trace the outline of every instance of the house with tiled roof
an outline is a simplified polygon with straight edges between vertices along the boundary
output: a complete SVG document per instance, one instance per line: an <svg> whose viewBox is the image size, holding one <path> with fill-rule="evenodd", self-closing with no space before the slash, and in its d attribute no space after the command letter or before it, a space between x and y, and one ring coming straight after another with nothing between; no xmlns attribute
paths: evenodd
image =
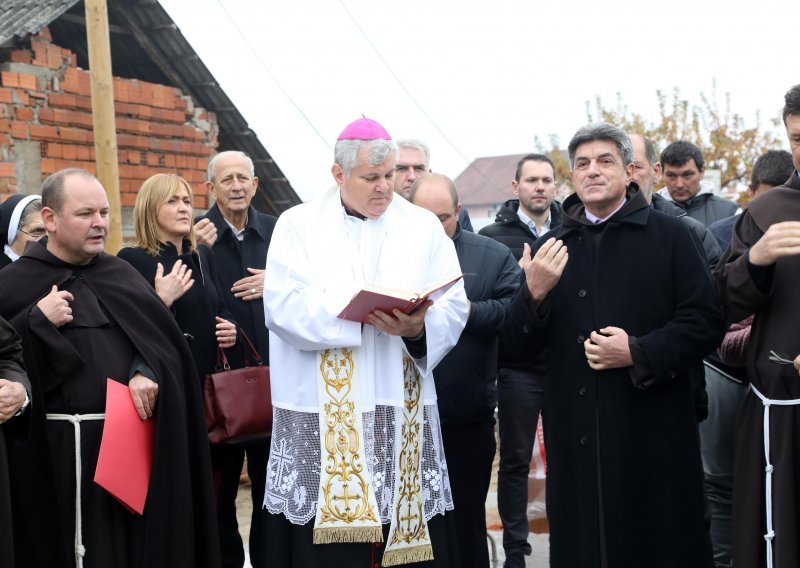
<svg viewBox="0 0 800 568"><path fill-rule="evenodd" d="M530 152L525 153L477 158L460 174L454 180L461 205L468 210L472 223L476 230L494 221L496 213L505 201L517 198L513 193L511 184L515 177L517 162ZM568 184L560 184L557 190L556 199L560 201L572 192Z"/></svg>

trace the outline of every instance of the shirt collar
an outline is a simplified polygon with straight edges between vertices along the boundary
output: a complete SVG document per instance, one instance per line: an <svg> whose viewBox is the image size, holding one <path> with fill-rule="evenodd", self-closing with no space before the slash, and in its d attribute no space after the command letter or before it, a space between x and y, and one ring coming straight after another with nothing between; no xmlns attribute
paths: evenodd
<svg viewBox="0 0 800 568"><path fill-rule="evenodd" d="M230 227L233 234L236 238L240 242L244 240L244 233L247 228L247 225L240 230L238 229L223 216L224 222Z"/></svg>
<svg viewBox="0 0 800 568"><path fill-rule="evenodd" d="M624 199L617 208L608 215L603 218L599 218L594 215L586 209L585 214L587 220L594 224L598 224L604 222L610 218L616 213L624 206L628 199Z"/></svg>
<svg viewBox="0 0 800 568"><path fill-rule="evenodd" d="M524 213L521 207L517 211L517 215L522 223L529 227L534 236L539 237L540 235L537 231L535 223L531 218ZM546 221L542 224L541 234L543 234L549 231L551 227L551 215L548 209L548 217Z"/></svg>

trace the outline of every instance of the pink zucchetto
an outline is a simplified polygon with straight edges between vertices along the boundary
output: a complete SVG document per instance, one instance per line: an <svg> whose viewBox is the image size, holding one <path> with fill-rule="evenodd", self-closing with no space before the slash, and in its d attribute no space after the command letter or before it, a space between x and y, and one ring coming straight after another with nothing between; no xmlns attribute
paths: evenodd
<svg viewBox="0 0 800 568"><path fill-rule="evenodd" d="M337 139L338 140L349 140L353 139L366 140L375 140L380 139L387 140L391 140L390 136L383 126L377 122L366 117L362 117L346 126Z"/></svg>

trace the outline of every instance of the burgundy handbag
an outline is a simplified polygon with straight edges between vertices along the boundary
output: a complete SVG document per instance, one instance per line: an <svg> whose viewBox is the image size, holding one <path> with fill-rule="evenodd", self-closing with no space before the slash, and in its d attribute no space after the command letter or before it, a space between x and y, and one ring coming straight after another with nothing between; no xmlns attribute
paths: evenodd
<svg viewBox="0 0 800 568"><path fill-rule="evenodd" d="M244 332L240 330L240 336L250 348L253 358L251 362L245 356L245 367L238 369L231 369L223 348L218 348L218 357L217 370L204 378L203 392L205 416L209 441L213 444L238 442L266 437L271 435L273 416L269 375L269 367L264 365L253 344ZM254 361L253 366L246 366Z"/></svg>

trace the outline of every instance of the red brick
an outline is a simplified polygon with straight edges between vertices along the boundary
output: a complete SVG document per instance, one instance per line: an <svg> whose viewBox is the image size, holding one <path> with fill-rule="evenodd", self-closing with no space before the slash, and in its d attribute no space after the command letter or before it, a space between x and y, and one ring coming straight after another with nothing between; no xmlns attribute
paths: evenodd
<svg viewBox="0 0 800 568"><path fill-rule="evenodd" d="M30 98L28 92L19 88L14 89L14 94L15 104L26 106L30 105Z"/></svg>
<svg viewBox="0 0 800 568"><path fill-rule="evenodd" d="M48 102L50 106L61 108L77 108L77 99L76 95L57 92L53 92L49 94Z"/></svg>
<svg viewBox="0 0 800 568"><path fill-rule="evenodd" d="M47 149L46 153L47 157L56 158L62 158L64 150L64 145L57 143L51 142L47 144Z"/></svg>
<svg viewBox="0 0 800 568"><path fill-rule="evenodd" d="M59 127L60 136L64 141L68 141L86 143L92 143L93 139L92 132L85 129L69 127Z"/></svg>
<svg viewBox="0 0 800 568"><path fill-rule="evenodd" d="M81 160L90 161L94 161L94 146L83 145L78 147L78 158Z"/></svg>
<svg viewBox="0 0 800 568"><path fill-rule="evenodd" d="M32 61L32 56L31 51L27 50L14 50L9 55L9 61L12 62L30 64Z"/></svg>
<svg viewBox="0 0 800 568"><path fill-rule="evenodd" d="M121 206L131 207L135 205L137 194L135 193L121 192L120 197L121 202Z"/></svg>
<svg viewBox="0 0 800 568"><path fill-rule="evenodd" d="M0 145L10 145L11 141L9 137L8 136L4 134L0 134Z"/></svg>
<svg viewBox="0 0 800 568"><path fill-rule="evenodd" d="M53 112L52 117L48 116L45 120L40 113L40 120L45 121L50 121L58 124L80 126L90 128L93 126L92 115L88 113L71 110L59 109L55 109Z"/></svg>
<svg viewBox="0 0 800 568"><path fill-rule="evenodd" d="M71 144L64 144L63 149L62 156L57 157L69 160L74 160L78 158L78 146Z"/></svg>
<svg viewBox="0 0 800 568"><path fill-rule="evenodd" d="M72 67L68 67L65 71L63 78L60 85L62 91L77 94L79 91L79 77L80 71L76 68Z"/></svg>
<svg viewBox="0 0 800 568"><path fill-rule="evenodd" d="M44 26L38 33L36 37L40 38L45 40L52 41L52 37L48 26Z"/></svg>
<svg viewBox="0 0 800 568"><path fill-rule="evenodd" d="M13 93L11 89L5 88L0 88L0 103L13 103Z"/></svg>
<svg viewBox="0 0 800 568"><path fill-rule="evenodd" d="M57 160L50 158L41 158L41 165L42 173L50 174L58 170L56 166Z"/></svg>
<svg viewBox="0 0 800 568"><path fill-rule="evenodd" d="M55 69L60 67L63 63L64 58L62 54L62 50L57 46L51 44L48 46L47 53L47 57L48 67Z"/></svg>
<svg viewBox="0 0 800 568"><path fill-rule="evenodd" d="M37 79L34 75L24 74L20 73L18 76L19 83L19 87L29 90L38 90Z"/></svg>
<svg viewBox="0 0 800 568"><path fill-rule="evenodd" d="M11 125L10 121L6 120L0 120L0 133L7 133L11 131Z"/></svg>
<svg viewBox="0 0 800 568"><path fill-rule="evenodd" d="M31 140L32 139L59 140L59 129L50 125L30 124L29 128Z"/></svg>
<svg viewBox="0 0 800 568"><path fill-rule="evenodd" d="M54 122L55 110L51 108L44 107L39 109L38 113L39 121L45 123L50 123Z"/></svg>
<svg viewBox="0 0 800 568"><path fill-rule="evenodd" d="M11 134L12 138L20 140L27 140L29 135L28 124L21 122L14 121L11 125Z"/></svg>
<svg viewBox="0 0 800 568"><path fill-rule="evenodd" d="M0 81L4 86L11 87L19 87L19 77L18 73L9 71L2 71L0 74Z"/></svg>
<svg viewBox="0 0 800 568"><path fill-rule="evenodd" d="M29 122L33 121L34 114L33 109L26 107L17 107L15 113L16 119L22 121Z"/></svg>
<svg viewBox="0 0 800 568"><path fill-rule="evenodd" d="M5 162L0 164L0 177L15 177L15 164L12 162Z"/></svg>

